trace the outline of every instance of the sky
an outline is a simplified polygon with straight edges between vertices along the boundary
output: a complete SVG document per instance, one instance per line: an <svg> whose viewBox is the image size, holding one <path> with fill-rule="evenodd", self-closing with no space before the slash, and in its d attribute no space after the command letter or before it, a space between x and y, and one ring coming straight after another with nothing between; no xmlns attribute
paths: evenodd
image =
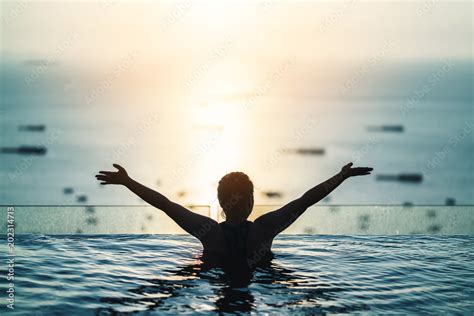
<svg viewBox="0 0 474 316"><path fill-rule="evenodd" d="M24 2L3 1L1 5L2 26L1 46L2 62L7 63L23 62L29 65L46 65L49 74L57 72L73 73L77 82L96 80L115 72L127 73L125 85L130 89L141 89L182 92L183 87L193 95L236 95L248 93L255 85L290 63L292 70L289 81L294 83L279 88L282 93L307 94L331 96L340 92L341 79L362 76L374 76L369 82L391 81L374 89L388 95L408 78L415 81L449 61L456 69L453 87L463 86L463 91L452 95L470 94L469 77L472 71L472 2L434 1L284 1L246 2L218 1L159 2L138 1L71 2L51 1ZM366 95L373 92L360 92Z"/></svg>
<svg viewBox="0 0 474 316"><path fill-rule="evenodd" d="M189 54L198 57L214 44L234 38L242 42L232 54L249 58L272 58L277 59L291 55L309 60L330 58L344 60L370 57L375 49L381 47L387 42L394 42L390 52L391 58L415 59L420 58L472 58L472 2L430 1L364 1L262 2L258 3L221 1L201 2L138 2L114 1L102 2L78 1L74 2L48 1L26 2L2 1L2 52L27 56L38 55L48 56L67 39L75 40L60 58L66 60L75 58L98 59L103 62L112 57L126 55L129 51L140 50L145 58L165 57L179 59L189 59Z"/></svg>

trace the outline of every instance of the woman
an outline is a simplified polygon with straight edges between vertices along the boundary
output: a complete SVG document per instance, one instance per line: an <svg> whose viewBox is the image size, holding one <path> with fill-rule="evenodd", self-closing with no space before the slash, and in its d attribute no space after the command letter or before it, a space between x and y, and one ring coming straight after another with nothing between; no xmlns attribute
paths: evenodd
<svg viewBox="0 0 474 316"><path fill-rule="evenodd" d="M340 172L324 182L314 187L298 198L278 209L260 216L253 223L247 220L252 211L254 202L253 185L248 176L241 172L233 172L226 175L220 180L217 191L219 202L225 214L225 222L219 223L208 217L197 214L170 200L161 194L141 184L129 177L125 169L117 164L112 165L119 170L117 172L101 171L96 176L102 185L113 184L123 185L133 192L145 201L163 211L188 233L200 240L204 249L204 258L216 260L225 266L234 269L248 270L271 258L271 247L274 238L293 223L306 209L321 200L347 179L355 176L368 175L374 169L366 167L353 168L351 162L342 168Z"/></svg>

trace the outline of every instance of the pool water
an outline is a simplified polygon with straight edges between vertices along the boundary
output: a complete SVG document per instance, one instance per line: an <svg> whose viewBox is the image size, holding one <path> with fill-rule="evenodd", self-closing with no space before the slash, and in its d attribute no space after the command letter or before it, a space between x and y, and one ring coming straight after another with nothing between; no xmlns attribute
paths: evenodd
<svg viewBox="0 0 474 316"><path fill-rule="evenodd" d="M247 283L236 286L219 268L204 269L200 257L202 250L200 244L191 237L179 235L19 235L15 245L15 315L50 315L59 314L78 315L123 313L132 312L158 314L229 312L280 313L384 313L389 311L397 313L474 313L474 236L340 236L318 235L284 235L277 238L272 247L275 257L269 266L258 268ZM6 310L5 295L6 285L2 277L2 314ZM6 260L2 257L1 276L6 274Z"/></svg>

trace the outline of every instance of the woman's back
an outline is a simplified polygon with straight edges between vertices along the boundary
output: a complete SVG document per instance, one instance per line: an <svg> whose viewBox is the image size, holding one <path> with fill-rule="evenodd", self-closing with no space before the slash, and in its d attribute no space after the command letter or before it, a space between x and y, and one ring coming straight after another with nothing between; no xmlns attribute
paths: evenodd
<svg viewBox="0 0 474 316"><path fill-rule="evenodd" d="M265 234L259 227L259 225L249 221L244 221L236 224L227 222L219 223L208 243L203 243L204 249L204 260L209 260L217 264L229 266L238 266L247 265L250 269L263 262L267 262L272 259L271 248L272 238L265 238Z"/></svg>
<svg viewBox="0 0 474 316"><path fill-rule="evenodd" d="M245 258L248 256L247 252L249 247L248 243L248 239L249 231L253 223L249 221L245 221L235 225L225 222L219 224L221 230L225 241L226 247L225 251L229 258L234 258L236 259Z"/></svg>

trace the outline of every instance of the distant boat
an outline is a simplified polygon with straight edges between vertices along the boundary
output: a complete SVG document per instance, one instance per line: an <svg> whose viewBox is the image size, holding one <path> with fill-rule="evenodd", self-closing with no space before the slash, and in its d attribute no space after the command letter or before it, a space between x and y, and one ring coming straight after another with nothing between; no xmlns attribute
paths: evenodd
<svg viewBox="0 0 474 316"><path fill-rule="evenodd" d="M78 195L76 198L77 202L82 203L88 202L87 201L87 195L83 195L85 194L81 195Z"/></svg>
<svg viewBox="0 0 474 316"><path fill-rule="evenodd" d="M261 192L269 198L280 198L282 197L282 193L281 192L273 191L268 191L264 192Z"/></svg>
<svg viewBox="0 0 474 316"><path fill-rule="evenodd" d="M379 126L368 126L367 129L368 131L383 132L392 132L403 133L404 131L404 126L402 125L383 125Z"/></svg>
<svg viewBox="0 0 474 316"><path fill-rule="evenodd" d="M456 200L453 198L446 198L445 203L445 205L450 206L455 206L456 204Z"/></svg>
<svg viewBox="0 0 474 316"><path fill-rule="evenodd" d="M46 147L42 146L21 146L17 147L2 147L1 149L1 153L11 153L29 155L45 155L47 151Z"/></svg>
<svg viewBox="0 0 474 316"><path fill-rule="evenodd" d="M41 124L39 125L22 125L18 126L18 130L22 131L37 132L43 132L46 130L46 126Z"/></svg>
<svg viewBox="0 0 474 316"><path fill-rule="evenodd" d="M388 175L377 175L376 180L381 181L394 181L405 182L416 183L420 183L424 180L422 174L412 173L414 174L408 174Z"/></svg>
<svg viewBox="0 0 474 316"><path fill-rule="evenodd" d="M288 153L294 153L304 155L324 155L325 153L325 149L323 148L296 148L292 149L283 149L283 152Z"/></svg>
<svg viewBox="0 0 474 316"><path fill-rule="evenodd" d="M63 193L66 194L72 194L74 191L75 190L71 187L67 187L63 188Z"/></svg>

